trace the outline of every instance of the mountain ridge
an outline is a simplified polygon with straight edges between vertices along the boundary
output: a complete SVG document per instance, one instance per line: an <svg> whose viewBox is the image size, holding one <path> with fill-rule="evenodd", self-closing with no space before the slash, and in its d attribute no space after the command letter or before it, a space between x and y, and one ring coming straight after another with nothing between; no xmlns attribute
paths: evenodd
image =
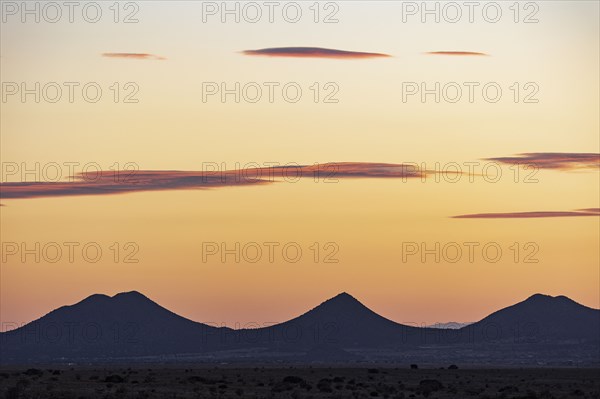
<svg viewBox="0 0 600 399"><path fill-rule="evenodd" d="M268 327L235 330L225 327L217 327L187 319L160 305L138 291L127 291L110 296L103 294L93 294L74 304L60 307L22 327L0 334L0 363L23 362L53 362L66 359L86 359L90 362L105 361L112 359L159 359L165 357L191 356L196 359L212 359L243 352L246 359L288 356L295 359L320 359L338 361L381 356L386 353L399 359L408 356L423 356L427 350L443 351L436 356L456 356L447 353L464 353L476 351L491 358L502 355L507 349L532 352L548 357L546 345L565 345L575 358L582 358L580 348L591 346L594 351L600 340L600 310L584 306L563 295L555 296L535 294L522 301L491 313L479 321L457 329L445 329L405 325L386 318L373 311L347 292L340 293L294 318ZM451 352L443 352L450 347L455 347Z"/></svg>

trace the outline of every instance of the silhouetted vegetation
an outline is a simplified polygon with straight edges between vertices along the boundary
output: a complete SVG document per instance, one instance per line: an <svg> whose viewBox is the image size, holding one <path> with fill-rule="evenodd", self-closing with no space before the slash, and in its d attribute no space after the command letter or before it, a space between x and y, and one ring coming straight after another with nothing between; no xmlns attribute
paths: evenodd
<svg viewBox="0 0 600 399"><path fill-rule="evenodd" d="M397 368L376 367L366 368L265 367L247 368L189 367L140 368L100 367L94 368L90 366L47 370L37 369L2 369L0 373L0 398L20 399L37 398L73 399L86 398L116 399L201 398L266 398L317 399L321 398L344 399L366 399L371 398L394 399L447 399L454 398L511 399L568 399L573 398L590 399L600 397L600 382L597 377L598 369L505 369L495 370L429 367L423 366L416 370L405 366Z"/></svg>

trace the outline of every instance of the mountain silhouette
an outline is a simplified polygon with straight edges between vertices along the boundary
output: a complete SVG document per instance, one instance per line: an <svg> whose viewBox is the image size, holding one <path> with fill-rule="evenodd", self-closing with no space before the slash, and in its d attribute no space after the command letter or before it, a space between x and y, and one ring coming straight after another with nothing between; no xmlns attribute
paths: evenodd
<svg viewBox="0 0 600 399"><path fill-rule="evenodd" d="M511 340L515 342L536 342L540 343L557 340L598 340L600 336L600 311L582 305L565 296L552 296L540 294L535 294L524 301L495 312L478 322L464 328L471 331L475 340Z"/></svg>
<svg viewBox="0 0 600 399"><path fill-rule="evenodd" d="M299 350L322 349L323 345L340 348L373 346L375 342L377 347L388 345L396 346L403 344L409 335L417 336L419 329L394 322L379 315L368 308L348 293L342 293L332 298L327 300L311 310L291 320L272 326L261 329L261 342L281 350L292 348Z"/></svg>
<svg viewBox="0 0 600 399"><path fill-rule="evenodd" d="M349 294L342 293L289 321L263 328L234 330L223 327L215 327L184 318L162 307L139 292L133 291L119 294L112 297L99 294L93 295L73 305L61 307L22 327L0 334L0 364L18 363L95 362L194 361L221 360L254 362L277 359L301 362L323 361L348 362L358 359L376 359L383 354L395 360L443 359L492 363L506 361L506 354L523 357L527 361L546 359L555 361L560 347L560 357L582 362L597 362L593 354L598 352L600 337L600 310L585 307L564 296L553 297L539 294L534 295L524 301L495 312L480 321L459 329L420 328L397 323L375 313Z"/></svg>
<svg viewBox="0 0 600 399"><path fill-rule="evenodd" d="M133 291L118 294L112 297L100 294L93 295L73 305L61 307L22 327L0 335L0 355L2 360L14 358L26 361L49 361L61 358L82 358L97 359L156 355L200 351L205 349L203 337L209 336L216 328L184 318L162 307L139 292Z"/></svg>

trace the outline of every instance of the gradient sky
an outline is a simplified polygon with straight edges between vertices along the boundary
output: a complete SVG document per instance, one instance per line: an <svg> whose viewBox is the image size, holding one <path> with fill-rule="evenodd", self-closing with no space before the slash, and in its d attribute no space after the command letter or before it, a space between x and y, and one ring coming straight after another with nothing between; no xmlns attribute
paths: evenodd
<svg viewBox="0 0 600 399"><path fill-rule="evenodd" d="M540 1L539 24L514 23L509 13L497 25L484 22L477 13L475 23L421 23L416 16L403 23L399 2L339 2L338 24L315 24L308 15L298 23L220 23L216 17L203 24L200 2L139 2L138 24L114 24L108 15L98 23L22 23L14 16L1 25L1 82L97 82L105 89L101 102L22 103L12 98L0 105L2 163L97 162L103 169L132 162L145 171L201 171L203 162L224 163L229 170L248 162L310 165L329 162L422 163L429 170L437 163L485 161L527 153L599 154L599 5L590 1ZM535 183L515 182L510 164L502 164L503 177L496 183L464 177L457 183L397 179L343 178L331 184L311 180L200 190L180 190L113 195L1 200L3 243L98 242L105 252L100 262L25 262L14 255L1 265L0 322L23 323L92 294L137 290L177 313L197 321L235 324L282 322L345 290L376 311L398 322L426 323L475 320L536 293L567 296L588 306L599 307L600 220L598 216L538 218L451 218L458 215L549 211L566 212L600 207L599 166L593 161L584 168L539 168ZM281 100L253 104L202 100L202 82L299 82L305 94L295 105ZM222 263L217 255L202 262L202 242L268 242L298 242L305 252L300 262ZM477 97L474 103L402 101L403 82L496 82L505 90L499 103L490 104ZM416 255L403 262L402 243L496 242L505 252L498 263L485 262L477 251L475 263L423 262ZM288 57L246 55L243 51L301 46L391 55L387 57ZM139 87L138 104L112 103L108 87L114 82L135 82ZM509 88L513 83L535 82L539 88L536 104L513 103ZM137 243L139 264L115 263L108 248L113 243ZM337 104L313 103L308 86L333 82L339 87ZM314 243L336 242L338 263L315 263L308 248ZM538 263L514 263L510 245L536 243ZM434 54L430 52L473 52L488 56Z"/></svg>

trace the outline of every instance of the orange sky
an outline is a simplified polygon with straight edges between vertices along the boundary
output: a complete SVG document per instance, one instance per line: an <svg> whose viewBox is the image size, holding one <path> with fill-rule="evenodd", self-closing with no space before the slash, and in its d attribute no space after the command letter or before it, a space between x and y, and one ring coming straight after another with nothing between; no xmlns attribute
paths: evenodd
<svg viewBox="0 0 600 399"><path fill-rule="evenodd" d="M569 297L588 306L599 307L600 219L594 210L600 207L599 166L599 27L597 2L539 2L538 23L521 22L532 10L522 10L517 24L507 4L501 21L491 24L476 13L474 23L422 22L416 15L403 24L399 2L338 2L337 23L315 23L308 7L297 24L276 17L275 23L221 22L218 16L202 22L201 2L141 2L133 24L115 23L108 8L100 22L25 22L10 14L1 26L2 100L0 114L2 171L0 321L22 323L93 294L137 290L177 313L198 321L223 323L276 322L288 319L345 290L374 310L398 322L472 321L538 292ZM301 179L277 177L263 184L221 184L207 188L192 179L215 164L235 177L238 164L263 171L272 165L306 165ZM72 195L82 187L68 175L128 168L138 180L121 195L94 195L94 190L123 191L129 181L91 181L85 196ZM64 92L59 102L35 101L11 90L33 86L56 82ZM264 90L258 102L221 95L222 84L231 89L237 85ZM561 212L560 217L456 218L451 216L479 214L519 214L525 212ZM315 180L313 164L356 162ZM436 87L450 89L440 102L405 90ZM103 90L97 103L85 102L81 88L91 82ZM398 165L418 165L428 178L403 178ZM480 88L491 83L503 91L496 103L486 101ZM291 83L303 91L298 102L288 102L281 88ZM56 170L63 189L59 196L46 196ZM230 249L239 244L239 264L231 254L221 258L221 244ZM65 82L77 82L73 102L68 101ZM456 86L464 91L460 102L447 101ZM420 252L440 245L440 260ZM469 81L477 83L472 103L468 99ZM268 82L277 84L272 102L268 100ZM476 243L472 263L465 243ZM489 255L499 247L503 254L493 263ZM303 253L295 263L289 259L298 247ZM35 181L45 184L25 187L11 184ZM97 262L90 261L99 247L103 251ZM455 263L451 262L458 246L463 252ZM472 175L466 173L471 162L478 162ZM269 260L269 244L275 247L273 263ZM521 161L536 168L514 168ZM73 262L68 258L69 244L74 248ZM321 9L320 20L334 10ZM57 246L63 253L52 264ZM257 246L263 253L253 264ZM452 173L457 163L465 174ZM21 255L32 247L37 254Z"/></svg>

